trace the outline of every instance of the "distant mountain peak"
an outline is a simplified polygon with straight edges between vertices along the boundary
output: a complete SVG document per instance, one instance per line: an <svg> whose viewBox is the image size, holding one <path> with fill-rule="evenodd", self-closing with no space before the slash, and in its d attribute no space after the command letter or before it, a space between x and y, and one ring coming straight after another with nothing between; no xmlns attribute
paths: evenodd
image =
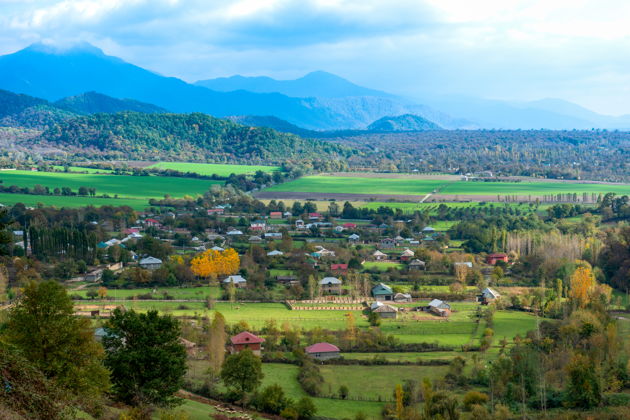
<svg viewBox="0 0 630 420"><path fill-rule="evenodd" d="M83 41L82 42L70 43L61 43L39 42L34 43L20 51L27 52L34 52L55 55L63 55L86 54L98 56L105 56L105 53L99 48L87 42Z"/></svg>

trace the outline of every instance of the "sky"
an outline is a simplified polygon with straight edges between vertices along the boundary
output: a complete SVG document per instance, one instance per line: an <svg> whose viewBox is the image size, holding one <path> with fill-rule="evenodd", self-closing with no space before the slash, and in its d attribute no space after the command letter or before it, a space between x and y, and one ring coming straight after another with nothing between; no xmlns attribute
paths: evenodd
<svg viewBox="0 0 630 420"><path fill-rule="evenodd" d="M92 43L106 53L165 75L178 77L188 81L241 74L249 76L264 75L282 79L296 78L314 70L324 70L341 76L361 85L411 97L458 95L518 101L559 98L572 101L596 111L613 115L630 114L630 2L626 0L232 0L0 0L0 54L12 53L34 42L68 45L81 41Z"/></svg>

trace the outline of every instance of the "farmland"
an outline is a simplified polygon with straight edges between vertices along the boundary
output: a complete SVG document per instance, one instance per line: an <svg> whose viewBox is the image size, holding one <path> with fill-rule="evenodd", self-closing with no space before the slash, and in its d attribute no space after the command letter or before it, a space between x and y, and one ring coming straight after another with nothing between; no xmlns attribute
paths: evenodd
<svg viewBox="0 0 630 420"><path fill-rule="evenodd" d="M90 197L68 196L40 195L26 194L0 193L0 204L7 206L15 205L17 203L21 203L29 207L36 207L40 204L57 207L76 208L88 206L128 206L137 211L141 211L150 205L148 201L140 198L106 198Z"/></svg>
<svg viewBox="0 0 630 420"><path fill-rule="evenodd" d="M190 172L205 176L216 175L226 177L232 174L252 174L257 171L270 172L276 171L281 168L273 166L251 165L240 165L220 164L198 163L174 162L159 162L147 167L151 169L167 169L176 170L182 172Z"/></svg>
<svg viewBox="0 0 630 420"><path fill-rule="evenodd" d="M182 197L186 195L204 194L213 184L221 183L218 181L204 180L188 178L178 178L150 176L104 175L22 171L8 171L0 173L0 178L5 186L14 185L31 188L38 184L48 188L68 187L75 191L82 186L95 187L97 195L106 194L114 196L129 198L163 198L167 193L174 197Z"/></svg>
<svg viewBox="0 0 630 420"><path fill-rule="evenodd" d="M324 176L309 176L300 178L294 181L270 187L265 191L290 192L327 193L352 194L380 194L425 195L446 184L445 180L425 179L390 178L352 177Z"/></svg>
<svg viewBox="0 0 630 420"><path fill-rule="evenodd" d="M466 199L472 201L486 200L491 201L496 200L497 195L515 195L521 197L540 197L545 195L568 194L595 194L611 192L622 194L630 194L630 184L571 182L544 180L516 180L512 182L486 182L445 179L436 179L432 177L393 177L389 178L366 175L362 176L331 176L325 175L307 176L284 184L272 186L261 193L259 197L269 199L277 192L277 199L290 198L290 193L297 194L299 198L328 199L333 198L355 200L366 199L370 196L383 196L393 200L406 201L420 200L421 196L432 194L429 201L442 200ZM418 208L419 203L405 203L405 207ZM369 207L379 207L379 202L369 203ZM421 203L429 206L432 203Z"/></svg>

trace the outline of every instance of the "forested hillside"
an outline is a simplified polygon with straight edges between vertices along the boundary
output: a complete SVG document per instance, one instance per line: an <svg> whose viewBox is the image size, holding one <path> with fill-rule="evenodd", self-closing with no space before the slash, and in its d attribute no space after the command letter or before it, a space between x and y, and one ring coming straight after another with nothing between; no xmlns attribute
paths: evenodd
<svg viewBox="0 0 630 420"><path fill-rule="evenodd" d="M210 160L217 162L268 162L282 162L294 159L347 157L355 153L351 148L315 140L303 139L294 135L278 132L268 128L255 128L243 126L233 122L198 113L190 114L146 114L129 112L114 114L98 114L76 118L59 124L44 132L38 140L53 146L91 152L111 156L140 159Z"/></svg>
<svg viewBox="0 0 630 420"><path fill-rule="evenodd" d="M82 94L64 98L54 103L58 107L79 114L112 113L127 111L150 113L156 113L167 112L167 110L158 106L130 99L119 99L91 91Z"/></svg>

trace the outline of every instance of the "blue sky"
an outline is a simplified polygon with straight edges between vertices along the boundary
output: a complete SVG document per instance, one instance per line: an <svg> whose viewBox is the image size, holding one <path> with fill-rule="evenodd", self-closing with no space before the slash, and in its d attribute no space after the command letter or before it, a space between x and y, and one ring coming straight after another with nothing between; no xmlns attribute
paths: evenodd
<svg viewBox="0 0 630 420"><path fill-rule="evenodd" d="M0 54L10 53L38 41L63 45L86 40L108 53L166 75L179 77L188 81L236 74L294 78L314 70L326 70L366 86L409 96L453 94L520 101L554 97L570 100L600 112L616 115L630 112L630 2L620 0L289 0L0 0Z"/></svg>

